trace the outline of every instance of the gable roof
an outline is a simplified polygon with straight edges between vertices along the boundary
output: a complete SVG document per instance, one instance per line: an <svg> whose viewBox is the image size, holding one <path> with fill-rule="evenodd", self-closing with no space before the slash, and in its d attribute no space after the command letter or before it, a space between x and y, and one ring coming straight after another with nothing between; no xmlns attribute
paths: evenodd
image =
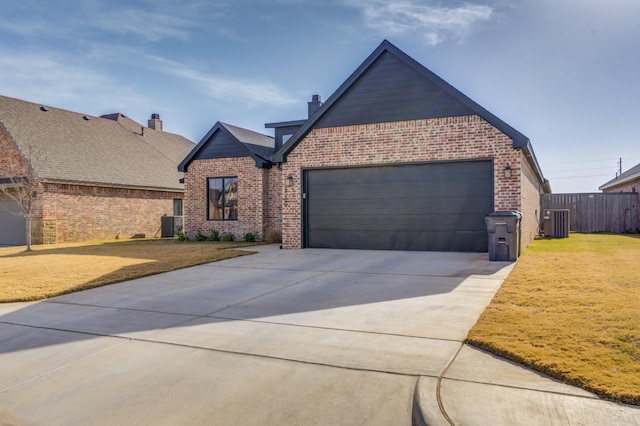
<svg viewBox="0 0 640 426"><path fill-rule="evenodd" d="M271 167L270 159L274 152L275 142L274 138L260 133L221 122L217 122L182 161L177 168L181 172L186 172L191 162L197 159L239 157L249 156L256 162L256 166L267 168ZM225 143L233 145L233 151L217 152L215 148L216 139L224 139Z"/></svg>
<svg viewBox="0 0 640 426"><path fill-rule="evenodd" d="M183 185L179 182L183 175L177 171L177 163L193 148L193 143L182 136L146 128L120 114L112 114L102 118L7 97L0 95L0 128L23 155L31 148L41 153L45 159L37 171L44 181L88 185L176 191L183 191Z"/></svg>
<svg viewBox="0 0 640 426"><path fill-rule="evenodd" d="M603 191L611 188L640 178L640 164L637 165L626 171L615 178L607 182L598 188Z"/></svg>
<svg viewBox="0 0 640 426"><path fill-rule="evenodd" d="M436 88L436 96L445 97L448 102L453 104L459 114L476 114L511 138L515 149L523 149L526 157L541 182L548 182L544 178L528 138L524 135L472 100L438 76L410 57L385 39L354 72L324 103L280 149L274 154L273 161L278 163L285 162L287 156L301 141L310 131L317 127L326 127L324 123L332 109L338 106L347 93L357 86L361 80L383 56L391 55L398 61L403 68L409 68Z"/></svg>

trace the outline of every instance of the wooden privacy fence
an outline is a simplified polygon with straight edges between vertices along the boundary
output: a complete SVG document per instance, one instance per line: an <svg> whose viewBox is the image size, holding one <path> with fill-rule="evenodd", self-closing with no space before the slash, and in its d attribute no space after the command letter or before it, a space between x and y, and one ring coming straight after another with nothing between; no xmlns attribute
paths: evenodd
<svg viewBox="0 0 640 426"><path fill-rule="evenodd" d="M541 201L542 215L545 209L570 209L570 231L575 232L609 232L618 233L639 231L640 221L638 214L638 193L577 193L573 194L541 194Z"/></svg>

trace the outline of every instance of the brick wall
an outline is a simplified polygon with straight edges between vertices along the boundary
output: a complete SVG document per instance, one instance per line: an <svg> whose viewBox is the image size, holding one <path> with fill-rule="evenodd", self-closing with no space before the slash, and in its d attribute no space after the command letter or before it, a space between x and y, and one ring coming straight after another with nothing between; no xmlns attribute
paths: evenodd
<svg viewBox="0 0 640 426"><path fill-rule="evenodd" d="M277 226L277 220L273 217L279 213L276 203L273 208L263 205L273 199L268 188L272 188L276 191L280 184L276 182L278 174L272 170L257 168L255 162L249 157L227 158L200 160L193 161L185 174L185 186L186 190L184 203L185 225L185 231L188 238L193 239L199 229L206 236L212 230L216 230L222 235L226 233L233 233L238 240L249 232L257 232L260 236L264 235L266 225ZM228 221L217 220L213 221L207 220L207 178L214 177L238 176L238 220Z"/></svg>
<svg viewBox="0 0 640 426"><path fill-rule="evenodd" d="M81 241L100 239L127 238L137 235L144 235L148 238L160 236L162 215L173 215L173 199L183 197L182 193L173 192L60 184L46 184L46 191L44 195L41 242L47 243Z"/></svg>
<svg viewBox="0 0 640 426"><path fill-rule="evenodd" d="M263 235L265 240L271 242L280 242L282 230L282 196L283 178L281 170L274 167L270 169L264 169L264 178L266 183L263 187L263 204L264 230Z"/></svg>
<svg viewBox="0 0 640 426"><path fill-rule="evenodd" d="M9 139L2 129L0 129L0 178L12 178L30 175L27 164L20 153L15 146ZM38 191L39 196L36 198L32 214L32 244L38 244L42 243L43 222L42 221L42 191Z"/></svg>
<svg viewBox="0 0 640 426"><path fill-rule="evenodd" d="M315 129L288 155L287 162L282 165L282 177L293 176L294 186L283 186L282 218L283 244L284 248L301 248L301 201L300 197L301 172L303 168L428 161L467 159L493 159L495 164L494 177L494 195L495 210L527 210L526 233L530 234L531 220L528 216L531 206L522 206L521 151L512 148L512 140L480 117L475 116L454 117L359 125L331 128ZM507 163L512 167L512 178L504 177L504 168Z"/></svg>
<svg viewBox="0 0 640 426"><path fill-rule="evenodd" d="M0 177L7 178L27 175L27 165L14 145L0 128Z"/></svg>
<svg viewBox="0 0 640 426"><path fill-rule="evenodd" d="M539 233L540 225L539 225L541 205L540 200L540 196L543 191L541 185L536 178L532 169L523 156L520 162L520 167L522 171L520 175L521 187L521 201L520 210L523 214L521 229L521 240L522 248L526 247Z"/></svg>
<svg viewBox="0 0 640 426"><path fill-rule="evenodd" d="M628 192L635 192L636 194L640 194L640 178L638 178L605 190L603 192L607 193ZM636 223L640 224L640 195L638 195L638 222Z"/></svg>

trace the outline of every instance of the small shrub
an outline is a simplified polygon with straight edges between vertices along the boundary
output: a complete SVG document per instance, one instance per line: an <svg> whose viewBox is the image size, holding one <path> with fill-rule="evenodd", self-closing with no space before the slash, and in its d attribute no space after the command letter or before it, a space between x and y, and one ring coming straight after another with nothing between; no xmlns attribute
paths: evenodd
<svg viewBox="0 0 640 426"><path fill-rule="evenodd" d="M196 241L204 241L208 238L203 234L202 234L201 230L198 230L195 237Z"/></svg>
<svg viewBox="0 0 640 426"><path fill-rule="evenodd" d="M231 233L227 233L223 235L222 240L222 241L227 242L231 242L235 240L235 238L233 234Z"/></svg>
<svg viewBox="0 0 640 426"><path fill-rule="evenodd" d="M282 236L280 231L276 229L271 227L268 227L265 229L264 240L265 241L269 243L281 243L282 241Z"/></svg>
<svg viewBox="0 0 640 426"><path fill-rule="evenodd" d="M248 242L256 242L257 238L257 237L256 233L249 232L245 234L243 238L243 241Z"/></svg>
<svg viewBox="0 0 640 426"><path fill-rule="evenodd" d="M182 228L181 226L177 228L177 232L176 234L178 241L186 241L187 239L187 238L183 230L183 226Z"/></svg>
<svg viewBox="0 0 640 426"><path fill-rule="evenodd" d="M208 240L211 241L219 241L220 237L219 236L219 232L216 230L211 230L210 235L209 233Z"/></svg>

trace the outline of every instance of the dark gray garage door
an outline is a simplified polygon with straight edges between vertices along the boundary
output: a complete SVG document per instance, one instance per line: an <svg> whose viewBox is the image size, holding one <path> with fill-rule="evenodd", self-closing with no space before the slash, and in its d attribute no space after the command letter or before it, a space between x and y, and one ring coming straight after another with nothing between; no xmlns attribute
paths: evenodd
<svg viewBox="0 0 640 426"><path fill-rule="evenodd" d="M25 232L25 218L22 216L12 214L9 212L19 212L20 210L19 206L12 200L4 200L0 199L0 246L7 245L26 245Z"/></svg>
<svg viewBox="0 0 640 426"><path fill-rule="evenodd" d="M493 163L489 161L468 161L336 169L308 170L304 172L304 200L303 239L306 247L328 248L483 252L487 251L485 216L493 210Z"/></svg>

